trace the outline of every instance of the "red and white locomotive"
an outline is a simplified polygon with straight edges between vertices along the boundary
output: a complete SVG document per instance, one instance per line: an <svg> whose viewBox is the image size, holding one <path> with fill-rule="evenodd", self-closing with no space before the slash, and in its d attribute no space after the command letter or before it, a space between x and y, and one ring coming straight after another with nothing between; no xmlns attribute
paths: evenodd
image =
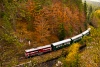
<svg viewBox="0 0 100 67"><path fill-rule="evenodd" d="M25 50L25 57L29 57L37 55L40 55L44 53L52 51L51 45L45 45L47 46L43 46L35 48Z"/></svg>

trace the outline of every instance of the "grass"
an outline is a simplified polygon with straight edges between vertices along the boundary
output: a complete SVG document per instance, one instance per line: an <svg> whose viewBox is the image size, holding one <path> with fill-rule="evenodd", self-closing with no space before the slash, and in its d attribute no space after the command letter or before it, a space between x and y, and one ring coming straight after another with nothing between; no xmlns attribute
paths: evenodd
<svg viewBox="0 0 100 67"><path fill-rule="evenodd" d="M91 33L91 37L90 35L91 39L92 40L88 40L86 44L87 46L85 50L79 55L81 56L80 59L81 67L98 67L98 66L100 63L100 53L99 55L100 51L100 40L99 42L100 38L100 28L97 29L93 28L92 27Z"/></svg>

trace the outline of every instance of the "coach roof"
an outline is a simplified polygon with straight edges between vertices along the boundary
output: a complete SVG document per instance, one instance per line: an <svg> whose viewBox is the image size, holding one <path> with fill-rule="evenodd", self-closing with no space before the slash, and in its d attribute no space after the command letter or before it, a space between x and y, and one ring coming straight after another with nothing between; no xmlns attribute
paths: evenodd
<svg viewBox="0 0 100 67"><path fill-rule="evenodd" d="M51 44L54 46L56 46L61 44L64 43L71 41L71 39L66 39L61 41L53 43Z"/></svg>
<svg viewBox="0 0 100 67"><path fill-rule="evenodd" d="M78 34L80 35L77 35L71 38L73 40L77 38L82 37L82 34Z"/></svg>

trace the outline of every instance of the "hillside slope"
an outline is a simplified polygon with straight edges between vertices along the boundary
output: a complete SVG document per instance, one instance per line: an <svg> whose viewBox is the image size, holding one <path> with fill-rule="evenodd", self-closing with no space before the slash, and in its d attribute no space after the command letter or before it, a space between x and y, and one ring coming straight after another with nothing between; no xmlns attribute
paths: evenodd
<svg viewBox="0 0 100 67"><path fill-rule="evenodd" d="M87 46L85 50L80 54L81 58L80 56L81 60L80 58L81 64L80 66L83 67L100 67L100 10L96 10L98 11L95 11L93 16L95 17L95 20L98 25L98 28L95 28L91 27L91 35L87 41L86 39L86 44Z"/></svg>
<svg viewBox="0 0 100 67"><path fill-rule="evenodd" d="M81 1L82 0L76 0L78 1L72 0L73 1L67 0L0 0L0 36L0 66L4 67L9 66L13 66L19 63L24 59L25 61L25 58L24 53L26 49L28 49L36 47L45 45L50 44L57 41L65 39L80 33L85 30L87 26L85 22L86 20L84 13L83 5ZM28 59L26 60L31 60L29 59Z"/></svg>

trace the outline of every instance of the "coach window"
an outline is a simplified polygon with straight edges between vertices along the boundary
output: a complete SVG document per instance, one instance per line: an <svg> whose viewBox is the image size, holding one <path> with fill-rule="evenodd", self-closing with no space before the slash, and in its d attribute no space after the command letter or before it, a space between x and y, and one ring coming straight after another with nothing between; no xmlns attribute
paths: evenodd
<svg viewBox="0 0 100 67"><path fill-rule="evenodd" d="M55 47L58 48L58 46Z"/></svg>
<svg viewBox="0 0 100 67"><path fill-rule="evenodd" d="M70 42L66 43L69 44L70 44Z"/></svg>
<svg viewBox="0 0 100 67"><path fill-rule="evenodd" d="M61 44L60 47L64 45L62 44Z"/></svg>
<svg viewBox="0 0 100 67"><path fill-rule="evenodd" d="M60 47L60 45L57 46Z"/></svg>

